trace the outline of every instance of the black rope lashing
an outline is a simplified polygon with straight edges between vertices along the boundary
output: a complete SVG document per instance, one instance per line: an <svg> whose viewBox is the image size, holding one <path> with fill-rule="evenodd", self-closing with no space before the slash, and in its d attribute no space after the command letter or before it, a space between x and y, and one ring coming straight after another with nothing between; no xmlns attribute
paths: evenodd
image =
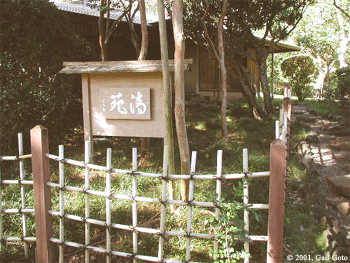
<svg viewBox="0 0 350 263"><path fill-rule="evenodd" d="M167 176L161 175L158 177L160 180L169 181L170 179L168 175L169 174L165 175Z"/></svg>
<svg viewBox="0 0 350 263"><path fill-rule="evenodd" d="M214 204L215 208L217 208L221 210L222 209L220 203L219 203L215 201L213 201L213 206Z"/></svg>
<svg viewBox="0 0 350 263"><path fill-rule="evenodd" d="M134 171L130 171L128 172L125 173L132 176L136 176L142 174L140 172Z"/></svg>
<svg viewBox="0 0 350 263"><path fill-rule="evenodd" d="M247 179L247 181L252 174L248 172L244 172L244 179Z"/></svg>
<svg viewBox="0 0 350 263"><path fill-rule="evenodd" d="M85 224L87 223L87 218L85 217L81 217L82 222Z"/></svg>
<svg viewBox="0 0 350 263"><path fill-rule="evenodd" d="M64 247L62 246L66 246L66 239L63 239L63 241L58 242L58 245Z"/></svg>
<svg viewBox="0 0 350 263"><path fill-rule="evenodd" d="M89 250L91 248L88 248L89 244L85 244L81 247L85 250Z"/></svg>
<svg viewBox="0 0 350 263"><path fill-rule="evenodd" d="M188 204L186 205L190 207L195 207L194 200L188 200L184 201Z"/></svg>
<svg viewBox="0 0 350 263"><path fill-rule="evenodd" d="M112 227L112 224L110 223L109 225L106 221L104 224L104 226L106 229L106 231L107 229L109 233Z"/></svg>
<svg viewBox="0 0 350 263"><path fill-rule="evenodd" d="M114 194L112 192L107 196L105 197L110 200L114 199Z"/></svg>
<svg viewBox="0 0 350 263"><path fill-rule="evenodd" d="M104 252L106 256L110 257L114 256L113 255L112 251L106 251Z"/></svg>
<svg viewBox="0 0 350 263"><path fill-rule="evenodd" d="M83 186L82 191L82 193L87 194L89 193L87 192L89 189L90 188L85 188L85 186Z"/></svg>
<svg viewBox="0 0 350 263"><path fill-rule="evenodd" d="M129 226L129 228L132 232L137 233L138 232L136 228L137 228L137 226L133 227L135 226Z"/></svg>
<svg viewBox="0 0 350 263"><path fill-rule="evenodd" d="M135 259L135 258L137 254L136 254L132 252L133 253L131 253L126 257L130 259Z"/></svg>
<svg viewBox="0 0 350 263"><path fill-rule="evenodd" d="M168 202L168 200L163 201L162 199L159 199L159 202L166 207L166 206Z"/></svg>
<svg viewBox="0 0 350 263"><path fill-rule="evenodd" d="M156 234L164 239L164 241L168 242L167 236L164 231L164 233L163 233L159 232Z"/></svg>
<svg viewBox="0 0 350 263"><path fill-rule="evenodd" d="M191 238L191 234L193 233L190 232L186 232L184 236L187 238Z"/></svg>

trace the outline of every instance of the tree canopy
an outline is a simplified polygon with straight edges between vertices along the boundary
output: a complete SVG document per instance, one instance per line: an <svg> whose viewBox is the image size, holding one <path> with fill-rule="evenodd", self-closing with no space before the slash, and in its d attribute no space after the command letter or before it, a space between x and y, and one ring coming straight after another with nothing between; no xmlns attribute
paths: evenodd
<svg viewBox="0 0 350 263"><path fill-rule="evenodd" d="M306 8L314 0L264 0L260 1L247 0L243 1L229 1L228 6L228 11L224 22L225 34L225 53L228 58L228 65L240 79L244 94L248 101L256 117L261 118L269 116L272 111L272 101L270 89L267 77L267 58L274 48L275 44L280 41L285 39L295 28L302 17ZM210 41L216 42L217 38L216 33L216 25L221 13L222 1L218 0L213 1L199 0L193 1L186 1L185 26L187 36L196 42L208 48L215 53L213 46ZM247 68L247 59L254 63L258 71L258 77L253 75ZM250 52L249 47L254 49L255 55ZM270 43L269 48L265 48L268 41ZM259 97L260 91L263 95L263 99ZM204 29L203 24L208 28Z"/></svg>
<svg viewBox="0 0 350 263"><path fill-rule="evenodd" d="M0 132L0 146L12 138L19 132L28 130L38 124L45 125L49 127L54 123L59 130L64 123L66 128L69 123L79 121L81 116L80 104L81 91L79 77L56 75L62 67L62 61L84 61L93 59L91 47L81 38L75 34L68 20L53 4L46 0L2 1L0 11L1 43L0 49L1 55L0 72L0 117L1 121Z"/></svg>
<svg viewBox="0 0 350 263"><path fill-rule="evenodd" d="M299 100L303 101L308 94L309 96L310 90L310 85L318 73L317 68L311 57L303 55L296 55L298 56L293 56L286 59L281 63L281 69L285 78L287 78L291 84Z"/></svg>

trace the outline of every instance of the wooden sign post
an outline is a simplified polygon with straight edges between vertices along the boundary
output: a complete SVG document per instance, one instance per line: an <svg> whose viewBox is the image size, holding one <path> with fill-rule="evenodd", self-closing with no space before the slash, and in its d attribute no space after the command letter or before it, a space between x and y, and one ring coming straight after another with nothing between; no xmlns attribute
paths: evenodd
<svg viewBox="0 0 350 263"><path fill-rule="evenodd" d="M165 138L166 134L165 106L163 95L163 86L162 65L161 61L146 61L120 61L98 62L70 62L64 63L64 67L59 73L72 74L82 74L83 113L84 119L84 137L85 141L93 141L93 136L147 137L152 138ZM169 61L169 67L172 72L174 69L174 61ZM192 60L185 60L185 68L192 62Z"/></svg>

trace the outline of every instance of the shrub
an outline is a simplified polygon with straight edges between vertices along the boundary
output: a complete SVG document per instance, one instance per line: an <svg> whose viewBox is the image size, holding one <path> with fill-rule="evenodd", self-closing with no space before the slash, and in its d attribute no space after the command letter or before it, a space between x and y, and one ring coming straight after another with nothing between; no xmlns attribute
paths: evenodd
<svg viewBox="0 0 350 263"><path fill-rule="evenodd" d="M350 99L350 67L344 67L339 69L338 69L336 73L337 73L337 86L339 94L339 99L345 101L345 99Z"/></svg>
<svg viewBox="0 0 350 263"><path fill-rule="evenodd" d="M0 130L0 146L3 152L5 142L8 147L15 145L17 133L26 131L38 124L46 126L53 132L69 126L70 123L75 123L82 120L81 99L81 92L79 76L62 76L57 74L62 67L62 61L77 61L93 59L92 54L92 49L83 39L76 35L66 16L47 0L11 0L9 1L1 1L0 16L1 39L0 44L0 117L1 121Z"/></svg>
<svg viewBox="0 0 350 263"><path fill-rule="evenodd" d="M286 59L281 63L281 68L284 77L288 79L292 86L298 98L298 100L303 101L307 96L311 95L312 89L311 84L314 79L318 74L317 68L313 61L311 57L303 55L298 56L293 56Z"/></svg>

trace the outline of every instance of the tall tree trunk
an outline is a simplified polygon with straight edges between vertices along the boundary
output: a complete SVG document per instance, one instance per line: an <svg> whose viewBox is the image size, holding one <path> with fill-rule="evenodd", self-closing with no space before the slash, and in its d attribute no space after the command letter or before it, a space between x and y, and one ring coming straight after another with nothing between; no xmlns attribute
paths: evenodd
<svg viewBox="0 0 350 263"><path fill-rule="evenodd" d="M232 55L230 58L231 64L233 67L235 73L240 80L243 91L243 93L251 109L255 119L263 119L267 117L267 113L263 104L261 101L259 101L256 95L256 88L254 87L255 83L251 81L251 75L247 68L244 65L242 58L236 58L238 57L233 58Z"/></svg>
<svg viewBox="0 0 350 263"><path fill-rule="evenodd" d="M139 55L138 60L145 60L147 56L148 46L148 34L147 25L146 14L145 1L143 0L138 0L139 4L139 9L141 17L141 30L142 36L141 47Z"/></svg>
<svg viewBox="0 0 350 263"><path fill-rule="evenodd" d="M272 114L273 112L272 99L269 86L267 74L267 70L266 59L264 59L261 63L259 72L260 74L260 81L264 98L264 103L266 111L268 116Z"/></svg>
<svg viewBox="0 0 350 263"><path fill-rule="evenodd" d="M221 76L221 126L222 136L226 143L227 141L228 143L228 132L226 116L227 110L227 74L225 62L224 40L223 33L223 27L224 19L225 19L228 7L228 0L224 0L223 3L222 11L218 22L218 47L220 60L219 61Z"/></svg>
<svg viewBox="0 0 350 263"><path fill-rule="evenodd" d="M132 4L134 0L130 0L129 5L130 6L124 6L124 9L122 14L111 24L110 17L110 9L111 1L109 0L101 0L100 3L100 13L98 21L99 37L99 43L101 51L101 60L103 61L107 61L107 44L111 35L117 27L119 23L131 9L132 8ZM106 22L104 17L107 12L107 17Z"/></svg>
<svg viewBox="0 0 350 263"><path fill-rule="evenodd" d="M141 33L142 35L141 46L139 49L140 44L136 42L136 50L138 58L138 60L145 60L147 55L148 47L148 36L147 23L146 14L145 1L143 0L138 0L139 9L141 18ZM149 150L149 145L150 139L148 138L142 138L141 141L141 152L144 152ZM136 36L136 33L133 29L133 31ZM132 26L134 30L133 24L132 20Z"/></svg>
<svg viewBox="0 0 350 263"><path fill-rule="evenodd" d="M157 5L159 20L160 48L161 47L162 72L163 76L163 95L165 107L166 133L164 141L164 145L168 147L169 167L169 173L174 175L175 171L174 151L173 124L173 119L172 96L172 88L170 84L170 78L168 56L168 48L166 27L165 16L165 9L163 0L158 0ZM175 199L175 181L171 181L170 186L170 199Z"/></svg>
<svg viewBox="0 0 350 263"><path fill-rule="evenodd" d="M185 101L184 78L184 56L185 46L183 30L183 0L175 0L173 6L173 29L175 44L175 52L174 56L175 62L175 74L174 72L175 80L175 112L176 128L178 140L181 162L181 174L190 174L190 154L187 133L185 117ZM181 196L182 200L188 200L188 180L182 180L181 185Z"/></svg>
<svg viewBox="0 0 350 263"><path fill-rule="evenodd" d="M214 56L218 64L219 64L221 81L219 86L221 92L218 92L218 99L220 95L221 107L221 126L222 136L226 143L228 140L228 133L226 116L227 108L227 72L225 62L224 40L223 33L223 26L227 11L228 7L228 0L223 0L223 8L218 23L218 29L217 33L218 39L217 48L215 45L209 34L205 19L208 13L209 9L209 1L205 0L205 11L201 19L201 23L204 31L204 35L207 40L209 45L209 49Z"/></svg>
<svg viewBox="0 0 350 263"><path fill-rule="evenodd" d="M105 35L104 16L107 11L107 10L102 8L100 12L100 15L98 20L99 38L99 43L101 51L101 52L100 56L102 61L107 61L107 44L105 41L106 36ZM102 7L106 7L106 0L101 0L100 2L100 6Z"/></svg>
<svg viewBox="0 0 350 263"><path fill-rule="evenodd" d="M250 42L254 47L256 52L255 59L253 59L259 71L259 81L261 86L261 90L263 94L264 98L263 97L264 103L264 111L268 114L264 117L268 117L273 113L272 99L269 86L267 74L267 63L268 51L265 46L264 42L265 40L264 39L260 40L258 40L250 31L248 35L247 35ZM271 51L273 48L273 42L272 44Z"/></svg>

